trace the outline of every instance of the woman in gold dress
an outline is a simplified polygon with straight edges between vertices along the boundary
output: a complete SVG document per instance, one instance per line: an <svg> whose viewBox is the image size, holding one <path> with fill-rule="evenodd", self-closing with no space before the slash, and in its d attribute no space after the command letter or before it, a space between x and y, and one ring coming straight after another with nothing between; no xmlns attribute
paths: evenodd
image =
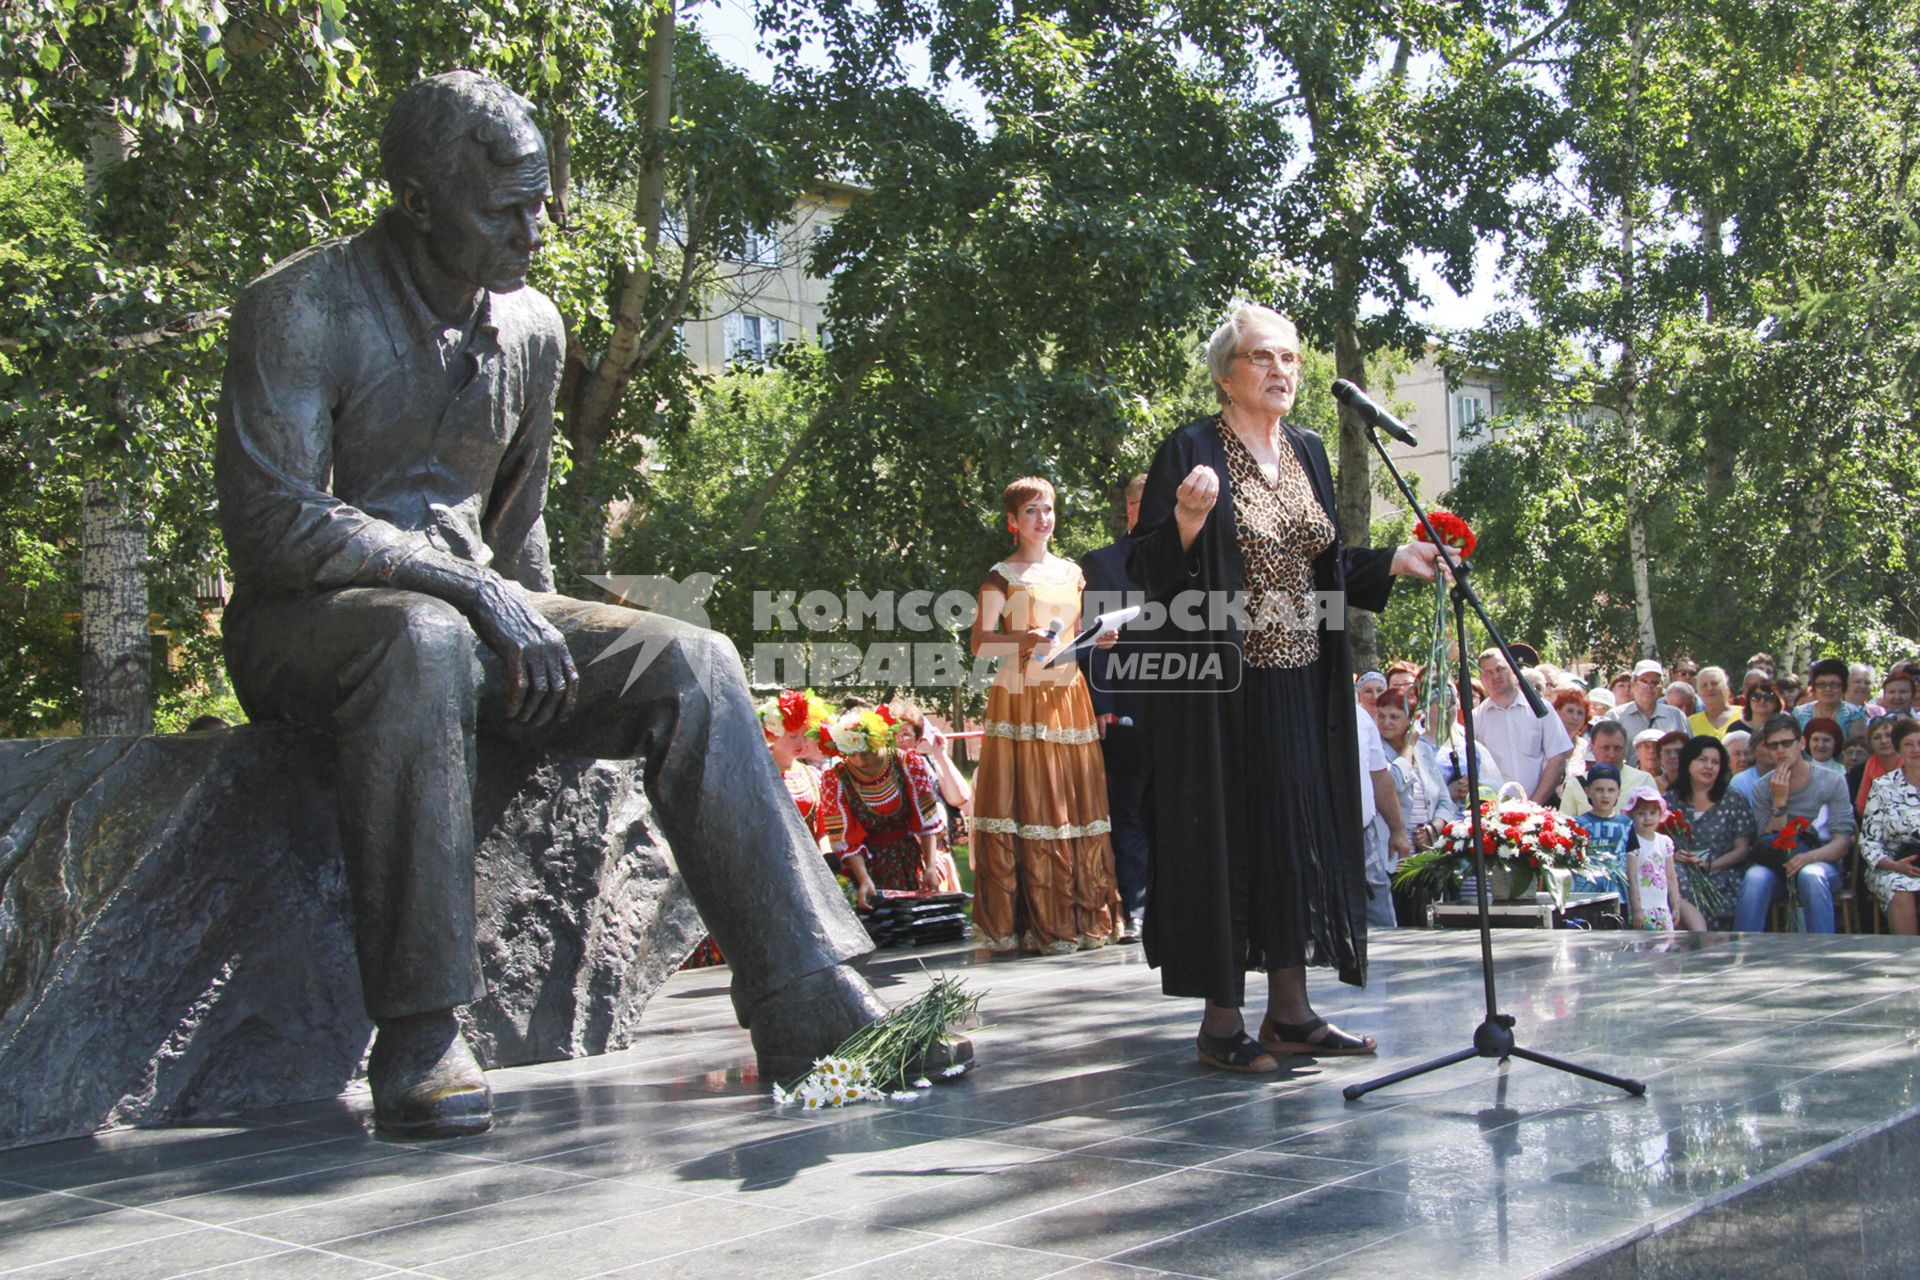
<svg viewBox="0 0 1920 1280"><path fill-rule="evenodd" d="M1044 479L1026 478L1007 486L1002 501L1016 546L1012 555L992 567L981 587L971 646L976 655L1004 658L989 694L972 820L976 934L989 950L1008 951L1020 945L1043 955L1105 946L1113 938L1119 907L1110 840L1110 823L1098 729L1087 689L1076 663L1044 667L1046 657L1079 630L1083 579L1078 565L1047 550L1054 530L1053 489ZM1111 646L1117 633L1100 638Z"/></svg>

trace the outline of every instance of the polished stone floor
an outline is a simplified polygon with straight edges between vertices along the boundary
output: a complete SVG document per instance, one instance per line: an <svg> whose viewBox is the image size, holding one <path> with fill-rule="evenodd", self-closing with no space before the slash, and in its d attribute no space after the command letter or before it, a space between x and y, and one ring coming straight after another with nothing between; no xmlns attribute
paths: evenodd
<svg viewBox="0 0 1920 1280"><path fill-rule="evenodd" d="M1889 938L1720 935L1666 941L1649 935L1503 932L1496 939L1502 998L1524 1045L1648 1080L1644 1099L1530 1064L1472 1061L1348 1104L1340 1087L1466 1045L1482 1001L1474 936L1409 930L1376 935L1370 988L1316 987L1321 1011L1382 1040L1378 1060L1289 1060L1278 1077L1226 1077L1197 1067L1190 1044L1196 1009L1162 997L1137 947L1051 959L988 958L983 952L883 953L872 968L889 997L909 996L943 968L986 990L978 1074L910 1101L808 1115L773 1108L724 996L725 971L683 972L653 1001L642 1040L623 1054L495 1073L501 1120L490 1135L432 1146L371 1139L361 1096L203 1127L118 1134L0 1153L0 1274L37 1276L504 1277L1038 1277L1523 1276L1617 1260L1617 1244L1725 1201L1704 1274L1854 1274L1864 1237L1873 1273L1920 1275L1920 1238L1908 1210L1889 1221L1851 1177L1793 1182L1792 1211L1739 1217L1739 1193L1920 1109L1920 950Z"/></svg>

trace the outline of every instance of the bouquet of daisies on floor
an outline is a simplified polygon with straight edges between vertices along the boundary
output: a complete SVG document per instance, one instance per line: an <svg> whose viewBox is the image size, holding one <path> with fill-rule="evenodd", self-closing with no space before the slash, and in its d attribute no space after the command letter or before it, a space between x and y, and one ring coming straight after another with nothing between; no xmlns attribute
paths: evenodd
<svg viewBox="0 0 1920 1280"><path fill-rule="evenodd" d="M814 1110L870 1101L915 1099L934 1083L920 1071L931 1050L945 1042L951 1029L972 1020L985 993L968 991L958 980L942 976L926 993L855 1032L830 1055L816 1061L807 1074L788 1086L773 1085L774 1103ZM968 1063L957 1063L944 1069L943 1076L958 1076L968 1070Z"/></svg>

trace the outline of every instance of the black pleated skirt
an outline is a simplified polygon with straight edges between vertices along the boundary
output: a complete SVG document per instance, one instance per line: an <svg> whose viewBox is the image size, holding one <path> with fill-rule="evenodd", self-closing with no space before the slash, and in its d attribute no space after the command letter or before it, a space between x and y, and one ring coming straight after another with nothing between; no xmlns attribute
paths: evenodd
<svg viewBox="0 0 1920 1280"><path fill-rule="evenodd" d="M1230 940L1240 971L1334 964L1333 919L1343 895L1337 862L1340 852L1332 808L1335 791L1326 749L1326 693L1318 665L1301 668L1245 668L1241 689L1227 695L1226 722L1230 755L1245 772L1225 789L1228 797L1240 796L1239 837L1229 841L1233 936Z"/></svg>

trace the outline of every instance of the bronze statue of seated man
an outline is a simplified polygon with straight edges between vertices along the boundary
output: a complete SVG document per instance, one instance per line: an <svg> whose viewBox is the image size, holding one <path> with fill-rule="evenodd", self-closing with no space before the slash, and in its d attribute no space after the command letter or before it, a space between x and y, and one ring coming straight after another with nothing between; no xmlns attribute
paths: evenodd
<svg viewBox="0 0 1920 1280"><path fill-rule="evenodd" d="M290 256L249 286L233 311L216 455L219 508L237 584L223 625L228 671L249 714L319 727L336 741L338 802L365 1003L378 1028L369 1068L378 1126L411 1137L479 1132L491 1122L491 1094L453 1014L484 992L475 939L473 788L476 754L494 737L590 758L641 758L661 828L705 921L734 969L732 997L767 1077L794 1075L885 1009L849 963L870 949L773 770L736 651L723 637L663 616L555 595L543 520L555 399L565 340L560 314L525 278L541 239L549 182L545 145L527 103L495 80L454 71L413 85L394 104L380 146L393 204L370 230ZM651 662L591 660L632 631Z"/></svg>

